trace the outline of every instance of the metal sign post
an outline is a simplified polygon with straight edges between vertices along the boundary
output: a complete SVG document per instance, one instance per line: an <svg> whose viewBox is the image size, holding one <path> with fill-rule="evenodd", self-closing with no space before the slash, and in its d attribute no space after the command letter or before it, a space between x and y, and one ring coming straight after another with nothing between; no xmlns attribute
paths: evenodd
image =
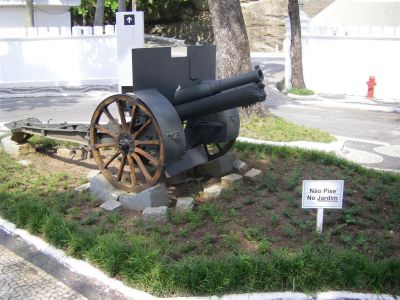
<svg viewBox="0 0 400 300"><path fill-rule="evenodd" d="M116 24L117 46L118 70L118 81L119 91L123 92L130 89L132 86L132 48L144 48L144 14L140 11L136 11L134 12L116 12Z"/></svg>
<svg viewBox="0 0 400 300"><path fill-rule="evenodd" d="M302 207L304 209L317 208L317 220L316 229L318 233L322 233L323 226L323 222L324 208L335 209L342 209L343 200L344 180L303 180Z"/></svg>

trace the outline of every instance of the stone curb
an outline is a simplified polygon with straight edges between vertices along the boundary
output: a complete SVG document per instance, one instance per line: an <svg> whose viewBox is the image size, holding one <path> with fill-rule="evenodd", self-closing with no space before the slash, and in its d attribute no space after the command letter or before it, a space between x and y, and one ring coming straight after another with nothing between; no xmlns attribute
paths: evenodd
<svg viewBox="0 0 400 300"><path fill-rule="evenodd" d="M309 150L315 150L327 152L334 152L338 151L344 147L344 139L340 137L336 137L337 141L332 142L328 144L327 143L309 142L305 141L283 142L278 142L262 140L255 139L243 137L238 137L237 140L241 142L245 142L255 144L269 145L278 146L283 146L295 148L299 148Z"/></svg>
<svg viewBox="0 0 400 300"><path fill-rule="evenodd" d="M400 107L389 105L383 105L380 103L365 103L355 100L330 100L320 96L316 95L304 96L300 95L296 95L288 93L287 95L295 102L303 105L312 106L334 108L356 109L368 111L389 112L400 113Z"/></svg>
<svg viewBox="0 0 400 300"><path fill-rule="evenodd" d="M109 277L100 270L84 261L73 258L69 256L63 251L49 244L40 238L30 234L25 230L16 228L16 225L3 219L0 216L0 228L9 233L18 236L28 243L32 245L42 252L52 257L72 271L87 277L92 278L131 299L150 300L162 299L177 300L273 300L277 299L284 300L331 300L348 299L371 300L400 300L400 296L393 296L386 294L368 294L339 291L334 291L319 293L312 295L307 295L303 293L287 292L260 293L234 294L221 296L197 297L178 297L162 298L156 297L150 294L127 286L120 281Z"/></svg>
<svg viewBox="0 0 400 300"><path fill-rule="evenodd" d="M0 88L0 99L25 98L52 97L78 97L87 96L94 93L117 93L116 85L110 84L112 85L100 85L88 86L66 87L49 87L25 88Z"/></svg>
<svg viewBox="0 0 400 300"><path fill-rule="evenodd" d="M324 107L333 108L356 109L367 111L387 112L392 113L400 113L400 108L391 106L376 105L368 104L345 102L340 102L336 103L328 101L313 101L313 102L301 100L293 100L299 103L305 105Z"/></svg>
<svg viewBox="0 0 400 300"><path fill-rule="evenodd" d="M269 145L276 146L283 146L293 148L297 148L307 150L313 150L327 152L327 153L332 152L336 154L340 158L359 164L360 163L355 162L348 158L344 157L340 154L340 151L345 148L343 143L347 140L359 141L381 145L390 145L387 143L380 143L380 142L358 139L347 138L339 136L335 136L337 140L328 144L324 143L308 142L304 141L288 142L277 142L261 140L243 137L238 137L237 141L250 143L253 144ZM364 168L373 170L380 171L395 173L400 173L400 170L392 169L386 169L375 167L370 166L366 166L361 164Z"/></svg>
<svg viewBox="0 0 400 300"><path fill-rule="evenodd" d="M31 98L50 97L81 97L89 95L89 93L47 93L35 92L37 93L27 94L0 94L0 99L4 99L23 98Z"/></svg>

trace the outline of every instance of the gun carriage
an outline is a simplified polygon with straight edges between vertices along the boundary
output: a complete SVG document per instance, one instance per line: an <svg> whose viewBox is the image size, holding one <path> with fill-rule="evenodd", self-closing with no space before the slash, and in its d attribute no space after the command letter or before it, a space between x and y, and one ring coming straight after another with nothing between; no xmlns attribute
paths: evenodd
<svg viewBox="0 0 400 300"><path fill-rule="evenodd" d="M187 47L187 57L171 57L171 48L132 49L132 66L133 84L131 93L112 95L101 102L94 112L90 124L46 124L32 118L7 124L12 133L12 139L18 142L25 140L32 135L42 135L50 138L76 142L88 145L101 172L114 186L129 192L138 192L154 185L164 176L171 177L193 167L217 158L226 153L232 146L239 133L240 120L237 107L250 105L267 99L263 83L263 73L257 66L254 71L222 80L215 80L216 61L215 46Z"/></svg>

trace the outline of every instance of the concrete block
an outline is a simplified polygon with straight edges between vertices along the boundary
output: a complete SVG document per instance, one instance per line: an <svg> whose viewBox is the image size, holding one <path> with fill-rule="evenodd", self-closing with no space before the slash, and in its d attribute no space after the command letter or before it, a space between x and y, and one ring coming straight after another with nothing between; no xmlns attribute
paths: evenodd
<svg viewBox="0 0 400 300"><path fill-rule="evenodd" d="M79 192L77 193L81 193L90 189L90 183L86 183L86 184L81 185L75 188L74 191Z"/></svg>
<svg viewBox="0 0 400 300"><path fill-rule="evenodd" d="M237 159L233 161L233 168L237 171L241 173L245 172L248 170L248 166L247 163L246 163L242 161Z"/></svg>
<svg viewBox="0 0 400 300"><path fill-rule="evenodd" d="M94 197L104 202L111 200L117 201L120 196L124 194L126 194L126 192L116 188L102 175L98 175L94 177L93 177L90 182L90 191Z"/></svg>
<svg viewBox="0 0 400 300"><path fill-rule="evenodd" d="M86 178L90 180L91 179L96 176L100 174L100 171L98 170L94 170L90 171L86 177Z"/></svg>
<svg viewBox="0 0 400 300"><path fill-rule="evenodd" d="M21 160L17 161L17 163L23 166L28 166L32 164L32 162L28 160Z"/></svg>
<svg viewBox="0 0 400 300"><path fill-rule="evenodd" d="M20 155L28 154L30 153L34 153L37 151L32 146L27 143L21 144L15 143L17 142L12 141L10 135L6 137L1 139L1 144L3 148L3 150L11 156L11 157L16 158Z"/></svg>
<svg viewBox="0 0 400 300"><path fill-rule="evenodd" d="M169 206L169 197L168 190L164 184L157 184L157 185L149 188L139 193L128 193L124 194L119 197L119 201L121 202L123 208L131 210L142 211L148 207L152 207Z"/></svg>
<svg viewBox="0 0 400 300"><path fill-rule="evenodd" d="M204 175L214 177L220 177L227 174L231 172L233 168L233 157L231 152L229 152L224 155L214 160L208 162L204 164L197 167L198 172L202 175Z"/></svg>
<svg viewBox="0 0 400 300"><path fill-rule="evenodd" d="M262 171L257 169L252 168L252 169L245 173L244 176L245 179L251 181L255 182L261 180L263 177Z"/></svg>
<svg viewBox="0 0 400 300"><path fill-rule="evenodd" d="M100 207L103 209L107 211L114 211L120 208L121 207L121 203L117 201L113 200L109 200L109 201L103 203Z"/></svg>
<svg viewBox="0 0 400 300"><path fill-rule="evenodd" d="M167 213L168 209L167 206L163 206L159 207L148 207L144 209L142 213L142 217L144 221L151 221L166 222L168 219Z"/></svg>
<svg viewBox="0 0 400 300"><path fill-rule="evenodd" d="M189 211L193 210L194 204L195 203L193 198L191 197L179 197L181 198L177 198L176 207L176 211L181 212Z"/></svg>
<svg viewBox="0 0 400 300"><path fill-rule="evenodd" d="M209 187L208 187L203 190L203 197L208 200L216 199L217 198L221 195L222 191L222 187L219 185L214 185Z"/></svg>
<svg viewBox="0 0 400 300"><path fill-rule="evenodd" d="M231 175L227 175L221 178L221 184L223 188L231 188L240 186L243 182L243 176L242 176L238 174L229 174Z"/></svg>

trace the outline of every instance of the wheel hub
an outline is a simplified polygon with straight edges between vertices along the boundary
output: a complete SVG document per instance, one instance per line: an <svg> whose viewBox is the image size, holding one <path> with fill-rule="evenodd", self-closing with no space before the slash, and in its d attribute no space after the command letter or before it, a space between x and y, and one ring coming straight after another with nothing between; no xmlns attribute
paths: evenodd
<svg viewBox="0 0 400 300"><path fill-rule="evenodd" d="M119 149L126 155L128 155L133 152L133 151L135 147L133 138L128 134L127 133L123 133L118 137L118 141Z"/></svg>

